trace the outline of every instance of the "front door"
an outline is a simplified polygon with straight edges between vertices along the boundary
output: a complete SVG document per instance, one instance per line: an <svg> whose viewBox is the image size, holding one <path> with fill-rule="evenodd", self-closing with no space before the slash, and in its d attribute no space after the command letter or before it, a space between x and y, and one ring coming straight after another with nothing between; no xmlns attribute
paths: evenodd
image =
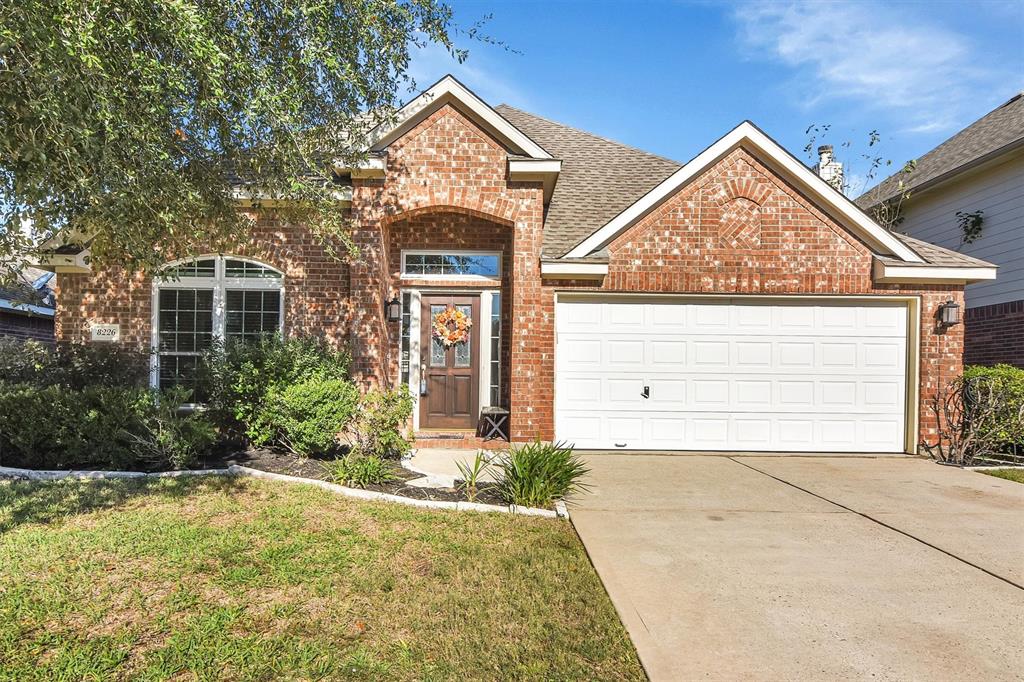
<svg viewBox="0 0 1024 682"><path fill-rule="evenodd" d="M478 372L478 337L479 297L474 295L422 294L421 320L423 356L421 362L421 376L426 392L420 397L420 427L426 429L464 429L475 430L477 423L479 379ZM435 323L440 315L450 311L460 312L468 318L469 326L461 341L457 339L457 320L450 320L445 328L456 332L443 339Z"/></svg>

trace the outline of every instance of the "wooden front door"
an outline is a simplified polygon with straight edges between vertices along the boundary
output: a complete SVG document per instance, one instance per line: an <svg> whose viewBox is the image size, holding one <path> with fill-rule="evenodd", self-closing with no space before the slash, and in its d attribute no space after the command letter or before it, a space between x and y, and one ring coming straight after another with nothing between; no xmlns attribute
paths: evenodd
<svg viewBox="0 0 1024 682"><path fill-rule="evenodd" d="M475 429L478 421L479 361L479 297L472 295L451 295L423 294L421 317L421 380L425 382L426 393L420 396L420 429ZM472 324L466 341L448 346L434 334L434 316L450 308L454 308L469 316Z"/></svg>

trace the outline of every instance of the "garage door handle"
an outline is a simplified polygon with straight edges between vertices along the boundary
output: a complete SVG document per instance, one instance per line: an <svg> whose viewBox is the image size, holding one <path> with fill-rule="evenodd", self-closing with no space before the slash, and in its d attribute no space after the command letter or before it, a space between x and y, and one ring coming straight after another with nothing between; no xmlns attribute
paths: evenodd
<svg viewBox="0 0 1024 682"><path fill-rule="evenodd" d="M618 448L622 448L626 447L627 443L624 442L620 443L617 442L613 444Z"/></svg>
<svg viewBox="0 0 1024 682"><path fill-rule="evenodd" d="M648 399L650 396L650 387L648 386L644 386L641 395L643 398Z"/></svg>

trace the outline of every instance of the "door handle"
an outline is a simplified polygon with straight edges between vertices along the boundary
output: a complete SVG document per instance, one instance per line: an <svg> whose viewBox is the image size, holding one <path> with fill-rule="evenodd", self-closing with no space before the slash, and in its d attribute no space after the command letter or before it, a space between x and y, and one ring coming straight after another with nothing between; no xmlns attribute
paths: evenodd
<svg viewBox="0 0 1024 682"><path fill-rule="evenodd" d="M647 385L645 385L641 394L641 397L645 399L649 399L650 397L650 387Z"/></svg>
<svg viewBox="0 0 1024 682"><path fill-rule="evenodd" d="M421 368L420 395L422 396L426 396L428 392L427 389L426 365L422 363Z"/></svg>

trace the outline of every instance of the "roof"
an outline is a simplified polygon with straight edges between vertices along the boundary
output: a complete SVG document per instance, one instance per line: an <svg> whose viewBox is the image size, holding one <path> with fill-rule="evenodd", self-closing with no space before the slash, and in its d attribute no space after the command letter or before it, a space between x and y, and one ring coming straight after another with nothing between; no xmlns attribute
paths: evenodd
<svg viewBox="0 0 1024 682"><path fill-rule="evenodd" d="M53 316L55 309L54 292L52 288L54 273L32 267L28 267L15 275L15 282L5 287L0 287L0 310L31 315Z"/></svg>
<svg viewBox="0 0 1024 682"><path fill-rule="evenodd" d="M560 257L639 199L681 167L680 163L552 121L503 104L494 108L497 112L554 156L562 160L562 167L550 201L545 222L542 258Z"/></svg>
<svg viewBox="0 0 1024 682"><path fill-rule="evenodd" d="M1019 93L1009 100L918 159L914 170L909 173L897 172L860 196L855 202L862 208L866 209L890 199L904 191L908 192L936 184L989 159L1024 145L1024 93Z"/></svg>
<svg viewBox="0 0 1024 682"><path fill-rule="evenodd" d="M892 233L901 241L921 256L924 262L920 263L912 263L904 262L899 259L885 256L877 256L881 259L907 266L971 267L993 267L993 264L970 256L899 233Z"/></svg>

